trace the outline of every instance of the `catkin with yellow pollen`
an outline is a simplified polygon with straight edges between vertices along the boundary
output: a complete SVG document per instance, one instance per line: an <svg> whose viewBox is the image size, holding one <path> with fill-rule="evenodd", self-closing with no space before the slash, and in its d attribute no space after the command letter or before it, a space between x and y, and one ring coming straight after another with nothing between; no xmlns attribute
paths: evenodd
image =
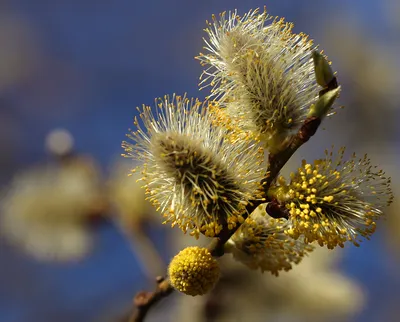
<svg viewBox="0 0 400 322"><path fill-rule="evenodd" d="M237 134L218 123L218 119L199 101L176 96L171 99L166 95L159 103L154 115L150 107L143 107L141 114L144 130L136 120L137 130L128 135L136 144L124 142L123 146L127 152L126 156L139 160L142 164L141 169L143 185L146 189L149 199L160 211L168 222L181 228L184 232L189 231L197 238L200 233L212 237L219 234L224 226L231 230L239 223L243 222L248 201L260 198L260 185L265 169L260 165L263 161L263 152L258 143L248 137Z"/></svg>
<svg viewBox="0 0 400 322"><path fill-rule="evenodd" d="M211 290L219 279L220 271L219 265L215 258L214 259L207 248L193 247L187 247L177 254L170 263L168 269L168 274L171 285L176 289L185 294L193 296L205 294Z"/></svg>
<svg viewBox="0 0 400 322"><path fill-rule="evenodd" d="M296 34L292 32L293 24L286 22L282 19L270 17L266 11L261 12L257 9L240 16L235 12L222 13L219 17L213 16L212 22L208 22L205 52L196 57L206 69L202 72L200 88L211 87L210 97L216 100L222 107L226 107L226 111L242 129L254 132L256 136L262 139L273 153L282 148L287 142L287 137L298 130L308 116L310 106L317 102L319 89L314 70L313 54L314 48L313 44L305 34ZM330 114L332 109L328 109L325 113Z"/></svg>
<svg viewBox="0 0 400 322"><path fill-rule="evenodd" d="M236 260L255 270L259 269L263 272L267 270L278 277L279 271L289 271L294 264L298 264L306 254L312 251L314 247L305 243L303 237L296 240L285 234L285 230L290 224L284 219L276 219L269 216L266 212L266 204L258 206L255 210L238 229L228 242L226 246L226 252L230 252Z"/></svg>
<svg viewBox="0 0 400 322"><path fill-rule="evenodd" d="M296 173L292 173L290 185L283 185L279 188L278 201L288 210L290 227L285 230L286 234L294 238L304 237L306 242L317 241L321 246L326 245L329 249L338 246L343 247L346 241L351 241L354 245L359 246L360 237L368 238L375 231L377 219L382 216L384 207L392 202L393 196L390 184L390 178L386 177L384 172L372 166L366 155L358 160L354 154L348 161L343 161L344 148L339 150L339 155L335 160L331 160L334 153L326 151L326 159L316 160L313 164L309 164L304 161ZM285 181L281 178L281 183Z"/></svg>

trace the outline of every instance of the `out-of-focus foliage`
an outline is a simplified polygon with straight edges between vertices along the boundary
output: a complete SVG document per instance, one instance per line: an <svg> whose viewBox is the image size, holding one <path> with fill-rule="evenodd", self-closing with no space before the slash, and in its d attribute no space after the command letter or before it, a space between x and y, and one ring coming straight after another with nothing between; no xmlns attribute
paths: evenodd
<svg viewBox="0 0 400 322"><path fill-rule="evenodd" d="M98 172L91 159L82 157L71 157L58 165L46 165L26 171L15 177L11 183L5 190L1 200L1 214L0 221L2 234L13 244L19 245L29 253L40 259L71 260L82 257L87 254L93 241L89 231L89 224L91 216L98 213L103 202L103 197L101 189L101 183Z"/></svg>

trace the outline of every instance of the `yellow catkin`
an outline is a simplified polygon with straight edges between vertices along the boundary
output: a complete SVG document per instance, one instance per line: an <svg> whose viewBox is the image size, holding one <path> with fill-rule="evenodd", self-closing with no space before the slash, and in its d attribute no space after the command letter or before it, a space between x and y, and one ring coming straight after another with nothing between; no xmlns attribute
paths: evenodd
<svg viewBox="0 0 400 322"><path fill-rule="evenodd" d="M172 286L179 291L185 294L193 296L205 294L211 290L219 279L220 271L219 265L215 258L214 259L207 248L195 247L187 247L177 254L172 260L169 265L168 270L169 279Z"/></svg>
<svg viewBox="0 0 400 322"><path fill-rule="evenodd" d="M361 237L367 238L374 232L376 220L383 215L383 208L392 202L393 196L390 186L390 179L385 176L383 171L374 169L367 157L357 160L355 154L347 161L343 161L344 148L339 150L337 160L332 160L332 153L326 152L326 159L316 160L313 164L309 164L304 161L296 173L291 175L291 181L288 187L279 189L288 190L287 200L278 196L284 204L290 216L290 227L285 231L288 236L296 239L303 235L307 244L315 241L330 248L338 246L343 247L345 242L350 241L358 247Z"/></svg>
<svg viewBox="0 0 400 322"><path fill-rule="evenodd" d="M268 271L277 277L280 271L287 271L292 269L293 265L298 264L305 255L313 250L313 246L305 244L303 237L295 240L285 234L285 230L289 228L287 220L283 219L276 219L269 216L266 211L266 204L257 207L255 211L246 220L232 237L229 242L232 247L228 248L236 260L255 270Z"/></svg>

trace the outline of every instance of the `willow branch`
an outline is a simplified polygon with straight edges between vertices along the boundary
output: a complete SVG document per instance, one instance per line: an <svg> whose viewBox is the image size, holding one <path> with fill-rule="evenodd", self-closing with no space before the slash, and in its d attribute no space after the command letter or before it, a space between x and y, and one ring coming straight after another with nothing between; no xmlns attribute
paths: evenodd
<svg viewBox="0 0 400 322"><path fill-rule="evenodd" d="M263 181L264 199L251 202L246 209L247 211L245 217L247 217L247 213L251 213L258 205L268 200L267 193L271 185L279 174L282 168L299 147L309 140L316 132L321 122L321 118L307 118L303 125L297 134L292 138L291 142L286 149L281 152L274 155L270 155L267 175ZM153 292L140 292L135 296L134 303L136 307L136 311L131 317L129 322L139 322L143 321L149 309L159 301L173 292L173 288L166 278L158 277L157 282L157 289ZM227 226L223 228L218 237L213 239L207 248L214 257L221 257L224 253L224 246L225 244L235 232L239 226L234 229L228 229Z"/></svg>
<svg viewBox="0 0 400 322"><path fill-rule="evenodd" d="M263 198L250 201L246 207L246 211L242 216L246 219L261 203L269 202L278 209L278 217L285 218L287 214L283 211L279 211L279 204L274 204L274 200L270 200L268 196L268 192L271 186L278 176L283 167L296 151L316 133L322 121L321 117L308 117L303 124L297 133L293 135L288 145L281 151L275 154L270 154L266 177L262 180L263 192L262 190ZM136 295L134 299L136 310L129 319L129 322L140 322L144 320L150 308L164 298L171 294L174 290L166 278L157 277L157 289L153 292L141 292ZM218 236L211 241L207 248L214 257L220 257L224 255L224 245L241 225L237 225L234 229L230 229L225 224ZM326 88L322 89L319 93L320 97L328 91L338 87L337 79L334 77Z"/></svg>
<svg viewBox="0 0 400 322"><path fill-rule="evenodd" d="M148 292L142 291L136 294L133 301L136 308L135 312L131 315L128 321L131 322L143 322L150 308L156 304L165 297L166 297L172 293L174 289L167 280L163 277L156 277L157 286L156 290L152 292Z"/></svg>
<svg viewBox="0 0 400 322"><path fill-rule="evenodd" d="M263 190L263 198L249 202L246 208L246 212L242 216L246 219L248 215L252 213L260 204L271 201L268 196L268 192L272 184L275 180L283 167L294 153L315 134L321 122L321 118L311 117L306 119L304 123L296 135L293 136L288 146L282 151L275 154L271 154L269 157L269 162L266 176L265 177L262 182ZM239 226L234 229L230 229L226 226L224 226L217 238L213 242L210 250L212 255L218 257L224 255L224 245L231 237ZM286 216L282 211L279 217L284 217Z"/></svg>
<svg viewBox="0 0 400 322"><path fill-rule="evenodd" d="M262 183L264 198L260 200L255 200L249 203L246 208L246 212L242 216L246 219L248 214L252 213L257 206L268 201L267 193L271 185L279 174L282 168L290 158L297 150L301 146L311 138L316 132L321 122L321 118L312 117L306 119L303 125L295 136L293 136L287 148L280 152L269 157L269 162L267 174ZM136 295L134 301L136 307L136 311L131 317L129 322L139 322L143 321L149 309L158 302L172 293L173 289L166 278L159 277L157 281L157 289L153 292L141 292ZM234 229L229 229L228 226L224 226L219 235L213 239L207 248L214 257L219 257L224 255L224 245L231 237L239 227L241 225L237 225Z"/></svg>

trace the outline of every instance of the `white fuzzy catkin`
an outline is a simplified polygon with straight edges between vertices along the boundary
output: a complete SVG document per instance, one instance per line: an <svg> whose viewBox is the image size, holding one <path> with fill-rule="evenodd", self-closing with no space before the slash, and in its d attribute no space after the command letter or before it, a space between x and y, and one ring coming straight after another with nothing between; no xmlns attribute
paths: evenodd
<svg viewBox="0 0 400 322"><path fill-rule="evenodd" d="M238 229L228 242L227 249L232 254L234 258L252 269L259 269L263 272L268 271L277 276L280 270L287 271L291 269L293 264L298 264L305 255L313 250L313 246L305 244L302 239L295 240L287 236L284 232L288 227L289 224L286 219L276 219L271 217L266 213L265 204L258 206L255 210Z"/></svg>
<svg viewBox="0 0 400 322"><path fill-rule="evenodd" d="M87 224L88 218L96 208L101 197L97 173L90 163L81 160L59 167L45 166L29 170L16 176L10 185L4 192L0 204L1 209L0 224L1 234L12 244L18 246L31 255L41 260L56 260L65 261L79 259L88 252L92 244L92 235Z"/></svg>
<svg viewBox="0 0 400 322"><path fill-rule="evenodd" d="M265 170L260 166L263 161L263 153L257 142L234 137L225 127L217 125L216 120L203 104L196 100L175 96L171 99L167 96L160 99L154 112L146 105L140 111L144 128L135 120L137 130L128 135L135 143L122 142L128 157L137 159L144 164L140 168L149 199L172 225L177 225L185 232L190 229L197 238L201 232L210 237L217 235L225 224L231 229L239 222L243 221L242 215L249 200L258 198L258 190Z"/></svg>
<svg viewBox="0 0 400 322"><path fill-rule="evenodd" d="M298 129L306 118L311 104L315 103L318 96L318 86L316 82L312 57L313 44L305 34L292 34L293 25L285 22L281 19L271 18L265 11L261 13L256 9L240 17L236 12L222 13L218 19L214 16L206 31L210 39L205 39L207 53L201 54L198 58L203 66L207 66L201 77L201 88L211 86L211 97L217 100L220 106L225 107L227 112L243 129L252 131L256 135L260 136L271 148L282 143L290 132Z"/></svg>

